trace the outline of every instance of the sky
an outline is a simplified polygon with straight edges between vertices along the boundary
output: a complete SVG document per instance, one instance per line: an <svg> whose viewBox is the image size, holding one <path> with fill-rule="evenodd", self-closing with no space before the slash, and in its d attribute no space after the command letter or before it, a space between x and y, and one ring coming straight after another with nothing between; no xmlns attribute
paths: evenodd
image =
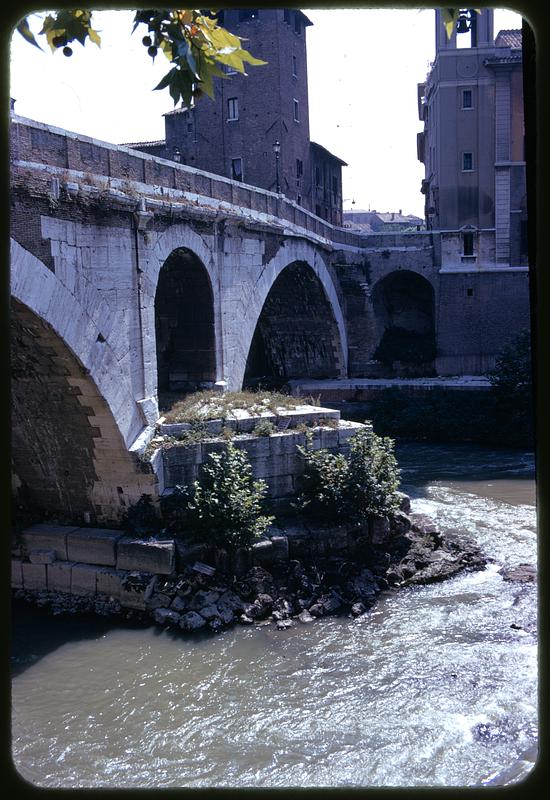
<svg viewBox="0 0 550 800"><path fill-rule="evenodd" d="M307 31L310 138L349 163L343 170L344 209L398 211L423 217L424 196L419 192L424 170L416 155L416 133L423 129L417 113L417 84L424 80L435 55L434 9L356 9L339 7L330 9L302 9L314 24ZM16 114L112 143L164 139L164 114L174 107L168 92L152 90L169 68L166 59L160 54L153 64L140 40L147 31L139 29L131 36L133 13L119 10L94 12L95 26L102 38L101 48L89 43L83 48L76 42L72 57L66 58L59 50L52 55L45 41L43 53L25 42L17 32L13 35L10 56L10 94L16 101ZM494 30L521 27L521 16L511 11L496 9ZM35 19L30 26L37 33L42 23Z"/></svg>

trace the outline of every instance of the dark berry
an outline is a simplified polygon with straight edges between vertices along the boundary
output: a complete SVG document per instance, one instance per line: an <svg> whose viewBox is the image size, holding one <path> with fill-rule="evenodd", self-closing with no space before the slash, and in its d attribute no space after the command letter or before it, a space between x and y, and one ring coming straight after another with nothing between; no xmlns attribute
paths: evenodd
<svg viewBox="0 0 550 800"><path fill-rule="evenodd" d="M72 56L73 51L71 47L67 46L63 48L63 51L62 51L65 56L68 57Z"/></svg>
<svg viewBox="0 0 550 800"><path fill-rule="evenodd" d="M147 47L150 47L152 43L152 40L150 36L144 36L142 40L142 44Z"/></svg>
<svg viewBox="0 0 550 800"><path fill-rule="evenodd" d="M53 38L52 42L55 47L58 48L65 45L67 41L66 36L57 36Z"/></svg>
<svg viewBox="0 0 550 800"><path fill-rule="evenodd" d="M157 54L157 47L153 45L148 48L148 53L153 59Z"/></svg>

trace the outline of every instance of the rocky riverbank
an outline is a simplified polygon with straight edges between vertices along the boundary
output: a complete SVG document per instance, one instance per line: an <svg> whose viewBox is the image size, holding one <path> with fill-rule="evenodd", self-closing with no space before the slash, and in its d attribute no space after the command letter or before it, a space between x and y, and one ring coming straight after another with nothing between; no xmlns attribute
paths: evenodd
<svg viewBox="0 0 550 800"><path fill-rule="evenodd" d="M138 573L129 576L127 589L143 596L144 609L123 608L116 599L106 596L78 597L60 592L17 590L15 597L49 609L55 614L70 613L91 613L141 621L190 632L203 629L216 632L236 623L248 625L273 623L281 630L333 614L360 616L373 607L379 592L442 580L464 569L475 570L484 568L486 560L473 540L441 533L433 520L422 515L400 511L392 517L380 519L378 525L354 532L354 547L345 554L304 556L265 567L257 565L240 574L198 563L181 566L175 574L166 576Z"/></svg>

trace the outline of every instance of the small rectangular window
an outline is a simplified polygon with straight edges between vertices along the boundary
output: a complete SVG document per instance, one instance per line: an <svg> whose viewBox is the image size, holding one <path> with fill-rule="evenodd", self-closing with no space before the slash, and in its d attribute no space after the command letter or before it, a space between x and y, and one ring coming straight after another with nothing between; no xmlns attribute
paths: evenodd
<svg viewBox="0 0 550 800"><path fill-rule="evenodd" d="M297 58L293 54L292 59L292 73L293 77L297 77Z"/></svg>
<svg viewBox="0 0 550 800"><path fill-rule="evenodd" d="M464 152L462 161L463 161L462 167L462 171L473 171L474 167L473 158L473 152Z"/></svg>
<svg viewBox="0 0 550 800"><path fill-rule="evenodd" d="M231 164L231 176L233 180L239 181L243 181L243 172L242 157L232 159Z"/></svg>
<svg viewBox="0 0 550 800"><path fill-rule="evenodd" d="M297 35L301 35L302 29L302 22L298 14L295 14L294 21L294 28L295 32Z"/></svg>
<svg viewBox="0 0 550 800"><path fill-rule="evenodd" d="M294 109L294 121L299 122L300 119L299 114L299 102L297 99L293 99Z"/></svg>
<svg viewBox="0 0 550 800"><path fill-rule="evenodd" d="M291 23L291 10L289 9L284 9L284 22L290 25Z"/></svg>
<svg viewBox="0 0 550 800"><path fill-rule="evenodd" d="M299 194L298 193L296 201L298 205L301 205L302 203L302 196Z"/></svg>
<svg viewBox="0 0 550 800"><path fill-rule="evenodd" d="M462 109L473 109L473 94L471 89L466 89L462 91Z"/></svg>
<svg viewBox="0 0 550 800"><path fill-rule="evenodd" d="M228 115L227 117L228 121L235 121L239 119L238 98L234 97L232 98L228 98L227 103L227 111Z"/></svg>
<svg viewBox="0 0 550 800"><path fill-rule="evenodd" d="M296 177L299 178L303 175L303 163L301 159L296 159Z"/></svg>
<svg viewBox="0 0 550 800"><path fill-rule="evenodd" d="M470 257L474 255L474 234L471 232L464 232L463 235L463 256Z"/></svg>
<svg viewBox="0 0 550 800"><path fill-rule="evenodd" d="M467 295L468 297L472 297L474 292L473 293L473 288L469 288L471 287L467 288Z"/></svg>
<svg viewBox="0 0 550 800"><path fill-rule="evenodd" d="M333 203L336 203L338 194L338 182L336 176L332 176L332 189Z"/></svg>

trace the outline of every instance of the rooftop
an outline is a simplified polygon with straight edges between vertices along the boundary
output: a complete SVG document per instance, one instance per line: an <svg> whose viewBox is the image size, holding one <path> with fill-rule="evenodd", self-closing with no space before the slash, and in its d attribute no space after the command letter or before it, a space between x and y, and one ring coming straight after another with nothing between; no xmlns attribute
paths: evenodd
<svg viewBox="0 0 550 800"><path fill-rule="evenodd" d="M500 47L506 47L514 49L522 49L522 31L518 29L512 29L508 30L506 29L499 31L495 40L495 46Z"/></svg>

